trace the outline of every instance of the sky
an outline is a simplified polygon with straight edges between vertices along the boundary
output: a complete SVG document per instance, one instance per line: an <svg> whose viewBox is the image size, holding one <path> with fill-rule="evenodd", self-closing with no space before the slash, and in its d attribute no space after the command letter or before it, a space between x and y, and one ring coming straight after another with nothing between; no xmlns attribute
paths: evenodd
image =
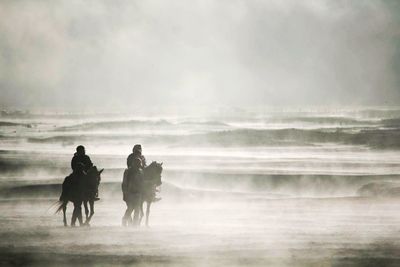
<svg viewBox="0 0 400 267"><path fill-rule="evenodd" d="M40 0L34 1L16 0L1 0L0 5L0 108L21 107L75 108L84 107L103 108L196 105L260 106L321 105L400 105L399 73L400 69L400 3L393 1L366 0L360 1L300 0L180 0L114 1Z"/></svg>

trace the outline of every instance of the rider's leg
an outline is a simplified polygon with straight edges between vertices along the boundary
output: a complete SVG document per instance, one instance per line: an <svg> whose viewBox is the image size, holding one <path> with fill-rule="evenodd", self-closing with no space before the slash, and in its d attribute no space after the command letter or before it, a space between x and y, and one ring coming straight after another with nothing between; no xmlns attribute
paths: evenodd
<svg viewBox="0 0 400 267"><path fill-rule="evenodd" d="M98 192L98 188L95 193L94 199L95 201L100 200Z"/></svg>

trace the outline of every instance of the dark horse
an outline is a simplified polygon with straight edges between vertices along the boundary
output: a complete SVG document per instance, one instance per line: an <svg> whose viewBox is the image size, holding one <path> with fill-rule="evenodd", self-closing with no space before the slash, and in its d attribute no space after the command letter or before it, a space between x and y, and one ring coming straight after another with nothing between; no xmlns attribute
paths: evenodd
<svg viewBox="0 0 400 267"><path fill-rule="evenodd" d="M80 226L85 225L89 226L90 221L94 213L94 202L96 198L96 193L98 192L98 188L101 179L100 175L104 169L98 171L96 166L92 166L87 172L80 175L73 174L73 173L66 177L62 185L62 192L59 201L59 206L56 213L63 211L63 218L64 226L68 226L66 216L66 211L67 205L69 201L73 202L74 206L74 210L72 216L71 222L71 226L75 226L76 219L78 219ZM85 208L86 220L84 224L82 218L81 206L83 202ZM89 215L88 202L90 206L90 213Z"/></svg>
<svg viewBox="0 0 400 267"><path fill-rule="evenodd" d="M149 217L151 204L154 200L157 191L157 187L162 184L161 179L161 174L163 169L162 166L163 163L158 163L154 161L144 169L144 177L143 186L141 191L142 195L141 197L140 214L139 224L144 216L143 205L145 201L147 203L146 212L146 219L145 223L147 227L149 223Z"/></svg>

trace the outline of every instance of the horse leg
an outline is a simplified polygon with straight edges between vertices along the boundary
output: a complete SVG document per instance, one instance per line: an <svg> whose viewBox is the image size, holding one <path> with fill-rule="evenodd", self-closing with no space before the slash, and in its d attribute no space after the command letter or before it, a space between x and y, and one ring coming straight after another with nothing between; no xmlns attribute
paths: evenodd
<svg viewBox="0 0 400 267"><path fill-rule="evenodd" d="M65 227L69 226L68 225L67 222L66 213L67 203L69 202L65 201L64 200L62 208L63 214L63 222Z"/></svg>
<svg viewBox="0 0 400 267"><path fill-rule="evenodd" d="M146 223L145 221L146 226L149 226L149 218L151 203L151 201L149 201L148 203L147 201L146 214Z"/></svg>
<svg viewBox="0 0 400 267"><path fill-rule="evenodd" d="M75 226L76 220L77 218L81 227L83 225L82 216L82 208L81 210L82 201L77 201L75 202L74 203L74 208L73 215L71 221L71 226Z"/></svg>
<svg viewBox="0 0 400 267"><path fill-rule="evenodd" d="M86 218L85 225L88 221L88 217L89 213L88 205L86 204L88 204L86 200L84 201L83 201L85 212Z"/></svg>
<svg viewBox="0 0 400 267"><path fill-rule="evenodd" d="M84 225L83 224L82 211L82 206L81 208L82 204L82 201L81 201L77 204L79 205L78 207L77 216L80 226Z"/></svg>
<svg viewBox="0 0 400 267"><path fill-rule="evenodd" d="M138 224L140 225L142 220L144 216L143 206L144 202L145 201L141 201L140 208L140 212L139 223Z"/></svg>
<svg viewBox="0 0 400 267"><path fill-rule="evenodd" d="M133 225L135 226L139 226L140 224L138 223L140 223L139 219L140 215L140 204L137 204L134 209Z"/></svg>
<svg viewBox="0 0 400 267"><path fill-rule="evenodd" d="M90 213L88 218L87 219L86 223L88 226L90 222L92 217L94 214L94 202L93 200L89 200L90 209Z"/></svg>
<svg viewBox="0 0 400 267"><path fill-rule="evenodd" d="M72 213L71 222L71 227L75 227L75 225L77 217L77 211L75 203L74 204L74 208Z"/></svg>
<svg viewBox="0 0 400 267"><path fill-rule="evenodd" d="M133 211L134 207L135 206L131 205L128 201L126 204L127 204L127 208L122 220L122 225L124 226L131 225L132 223L132 219L131 215Z"/></svg>

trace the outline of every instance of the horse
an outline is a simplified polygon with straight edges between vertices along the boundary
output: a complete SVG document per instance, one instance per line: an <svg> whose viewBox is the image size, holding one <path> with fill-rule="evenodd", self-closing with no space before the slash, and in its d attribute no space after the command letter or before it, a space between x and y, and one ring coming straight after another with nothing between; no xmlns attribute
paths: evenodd
<svg viewBox="0 0 400 267"><path fill-rule="evenodd" d="M78 219L80 226L84 225L89 226L90 221L94 213L94 203L100 182L101 178L101 174L104 169L98 170L96 166L92 166L86 173L84 171L82 175L77 175L73 173L66 177L62 185L62 191L61 195L59 199L59 206L55 213L63 211L63 220L64 226L68 226L67 221L66 214L66 210L68 202L70 201L74 203L74 209L71 221L71 226L75 226L76 219ZM83 202L85 210L86 219L84 224L82 220L81 207L82 202ZM90 206L90 215L89 213L88 202Z"/></svg>
<svg viewBox="0 0 400 267"><path fill-rule="evenodd" d="M145 201L147 205L146 208L146 219L145 223L147 227L149 224L149 217L151 204L154 200L157 191L157 187L162 184L161 179L161 174L163 169L162 167L163 163L158 163L154 160L150 165L144 168L144 179L141 194L140 215L139 222L139 226L144 216L143 205Z"/></svg>

